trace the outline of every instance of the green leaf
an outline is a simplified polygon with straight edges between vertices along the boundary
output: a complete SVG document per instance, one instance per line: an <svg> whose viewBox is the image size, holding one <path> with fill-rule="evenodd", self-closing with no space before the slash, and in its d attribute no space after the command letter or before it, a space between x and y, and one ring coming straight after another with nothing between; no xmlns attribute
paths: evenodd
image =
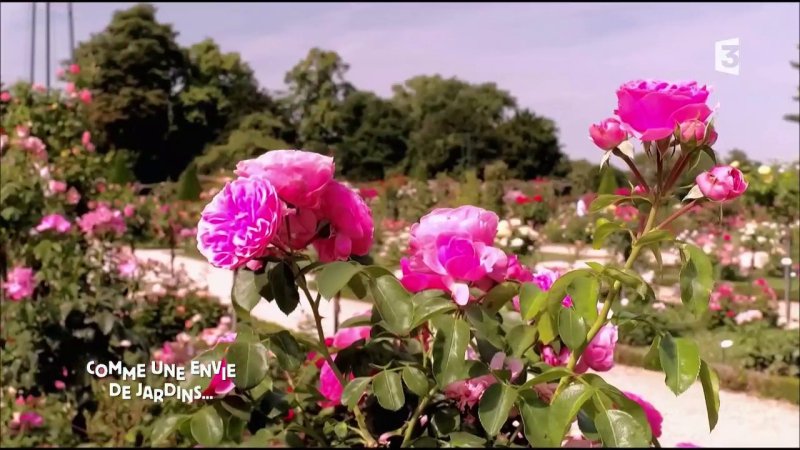
<svg viewBox="0 0 800 450"><path fill-rule="evenodd" d="M570 385L559 394L552 402L548 426L548 434L551 440L551 446L559 446L569 426L575 418L582 405L594 395L595 389L584 384L579 383Z"/></svg>
<svg viewBox="0 0 800 450"><path fill-rule="evenodd" d="M596 197L591 203L589 209L590 213L596 213L602 210L608 206L615 203L625 199L626 197L618 195L605 194L601 194Z"/></svg>
<svg viewBox="0 0 800 450"><path fill-rule="evenodd" d="M324 299L331 299L343 289L357 273L361 271L363 267L344 261L339 261L326 264L321 270L316 277L317 289Z"/></svg>
<svg viewBox="0 0 800 450"><path fill-rule="evenodd" d="M620 223L611 221L604 218L599 218L596 223L593 235L593 249L600 249L603 245L606 239L612 234L619 231L625 231L626 229Z"/></svg>
<svg viewBox="0 0 800 450"><path fill-rule="evenodd" d="M306 355L301 349L298 343L292 334L289 331L283 330L270 335L270 349L275 355L279 365L282 369L289 370L296 370L305 360Z"/></svg>
<svg viewBox="0 0 800 450"><path fill-rule="evenodd" d="M261 287L257 281L257 276L255 272L243 269L238 269L234 277L233 290L232 295L234 302L249 312L257 305L261 298L259 292Z"/></svg>
<svg viewBox="0 0 800 450"><path fill-rule="evenodd" d="M265 347L259 343L247 343L237 342L232 344L229 348L226 356L226 360L229 365L235 365L235 377L232 382L239 388L244 389L248 389L257 385L266 377L268 368L267 361L267 352Z"/></svg>
<svg viewBox="0 0 800 450"><path fill-rule="evenodd" d="M558 329L559 335L566 345L572 350L579 348L585 341L586 337L586 328L584 319L571 308L562 308L559 313Z"/></svg>
<svg viewBox="0 0 800 450"><path fill-rule="evenodd" d="M533 448L553 447L560 447L561 439L555 438L550 435L548 424L551 412L549 407L545 402L540 399L536 393L530 390L520 390L518 405L524 427L524 431L526 438Z"/></svg>
<svg viewBox="0 0 800 450"><path fill-rule="evenodd" d="M570 371L564 367L555 367L527 381L522 385L520 389L525 389L530 388L538 384L546 383L558 380L564 377L573 375L571 371Z"/></svg>
<svg viewBox="0 0 800 450"><path fill-rule="evenodd" d="M528 282L522 285L519 291L519 295L520 313L523 319L527 321L532 319L543 310L546 305L547 296L536 284Z"/></svg>
<svg viewBox="0 0 800 450"><path fill-rule="evenodd" d="M662 370L661 366L660 361L659 351L661 338L660 335L656 335L648 351L645 355L643 359L644 367L648 369L655 370Z"/></svg>
<svg viewBox="0 0 800 450"><path fill-rule="evenodd" d="M153 426L151 434L151 446L157 446L168 441L174 434L179 422L189 416L186 415L171 415L169 416L163 416L158 419Z"/></svg>
<svg viewBox="0 0 800 450"><path fill-rule="evenodd" d="M407 366L402 369L402 378L409 390L418 396L421 397L428 393L429 388L427 376L420 370L413 367Z"/></svg>
<svg viewBox="0 0 800 450"><path fill-rule="evenodd" d="M450 297L444 297L444 291L423 291L412 296L413 314L413 319L412 328L418 327L435 315L442 314L456 309L456 305Z"/></svg>
<svg viewBox="0 0 800 450"><path fill-rule="evenodd" d="M496 348L504 348L504 342L500 335L501 327L499 322L485 311L481 305L477 304L472 304L467 306L465 311L465 315L468 321L472 326L475 333L476 337L485 340L491 344Z"/></svg>
<svg viewBox="0 0 800 450"><path fill-rule="evenodd" d="M438 410L432 415L431 424L437 436L444 436L458 429L461 424L461 419L459 411L457 409L449 407L445 407Z"/></svg>
<svg viewBox="0 0 800 450"><path fill-rule="evenodd" d="M375 304L387 330L395 335L402 336L408 333L411 327L413 318L413 306L410 293L403 287L395 277L391 276L382 276L378 278L370 280L370 286Z"/></svg>
<svg viewBox="0 0 800 450"><path fill-rule="evenodd" d="M707 412L707 414L710 431L713 431L718 421L718 415L720 406L719 389L719 379L714 369L709 366L705 361L701 361L699 376L703 389Z"/></svg>
<svg viewBox="0 0 800 450"><path fill-rule="evenodd" d="M480 421L488 436L494 436L498 434L504 423L508 420L508 416L517 398L517 390L513 387L499 382L492 385L486 390L481 398L479 405L478 413Z"/></svg>
<svg viewBox="0 0 800 450"><path fill-rule="evenodd" d="M559 305L567 293L567 289L577 278L594 277L594 271L590 269L577 269L566 273L556 280L547 292L547 301L548 305L558 303Z"/></svg>
<svg viewBox="0 0 800 450"><path fill-rule="evenodd" d="M466 432L457 431L459 432L453 432L449 434L449 442L451 447L460 448L482 448L486 442L486 439L480 437Z"/></svg>
<svg viewBox="0 0 800 450"><path fill-rule="evenodd" d="M373 378L373 389L380 405L385 409L396 411L400 409L405 404L405 398L400 375L395 372L384 370Z"/></svg>
<svg viewBox="0 0 800 450"><path fill-rule="evenodd" d="M360 399L367 391L367 389L372 379L371 377L359 377L351 380L349 382L343 389L341 399L342 404L346 405L351 410L355 407Z"/></svg>
<svg viewBox="0 0 800 450"><path fill-rule="evenodd" d="M680 273L680 280L681 300L697 316L704 314L708 309L709 298L714 284L714 277L712 264L705 253L699 248L690 244L684 244L682 251L686 259Z"/></svg>
<svg viewBox="0 0 800 450"><path fill-rule="evenodd" d="M519 291L519 286L517 283L509 282L503 282L494 287L487 293L486 297L482 303L487 310L491 312L497 312L506 304L513 299L513 297L517 295Z"/></svg>
<svg viewBox="0 0 800 450"><path fill-rule="evenodd" d="M556 338L557 334L556 330L557 320L549 311L545 311L536 323L536 327L539 334L539 339L543 344L548 344Z"/></svg>
<svg viewBox="0 0 800 450"><path fill-rule="evenodd" d="M269 272L269 283L276 302L281 311L288 315L295 310L299 303L299 294L292 268L287 264L282 262L274 266Z"/></svg>
<svg viewBox="0 0 800 450"><path fill-rule="evenodd" d="M433 323L437 331L434 341L433 352L433 372L439 386L443 388L452 382L464 378L465 356L470 337L470 327L465 321L449 316L439 316L434 319Z"/></svg>
<svg viewBox="0 0 800 450"><path fill-rule="evenodd" d="M520 324L511 329L507 334L506 339L512 357L521 357L524 352L534 344L537 332L535 326L524 324Z"/></svg>
<svg viewBox="0 0 800 450"><path fill-rule="evenodd" d="M597 307L597 303L599 292L599 283L596 277L578 277L568 286L567 291L573 302L575 311L583 318L586 323L593 323L596 319L598 314Z"/></svg>
<svg viewBox="0 0 800 450"><path fill-rule="evenodd" d="M248 402L243 399L243 397L236 395L227 395L222 400L220 404L224 409L234 416L245 421L249 421L252 408Z"/></svg>
<svg viewBox="0 0 800 450"><path fill-rule="evenodd" d="M648 434L634 418L626 412L621 410L607 409L598 411L594 421L596 428L601 437L604 447L636 447L640 448L649 447L650 441Z"/></svg>
<svg viewBox="0 0 800 450"><path fill-rule="evenodd" d="M674 338L668 333L662 337L659 347L660 362L666 376L665 382L670 389L674 392L676 396L686 391L696 380L700 370L701 362L699 355L699 351L696 343L685 338Z"/></svg>
<svg viewBox="0 0 800 450"><path fill-rule="evenodd" d="M214 408L210 406L206 406L194 414L191 419L190 426L191 433L195 440L201 445L207 447L211 447L219 444L222 439L224 431L223 421Z"/></svg>
<svg viewBox="0 0 800 450"><path fill-rule="evenodd" d="M659 243L663 241L673 239L672 234L665 230L651 230L636 241L636 245L640 247L644 247L650 245Z"/></svg>
<svg viewBox="0 0 800 450"><path fill-rule="evenodd" d="M107 311L103 311L95 316L95 321L104 335L108 335L112 330L116 321L116 317L111 313Z"/></svg>
<svg viewBox="0 0 800 450"><path fill-rule="evenodd" d="M368 315L359 315L350 318L346 320L339 324L339 328L347 328L363 326L367 326L371 325L371 317Z"/></svg>

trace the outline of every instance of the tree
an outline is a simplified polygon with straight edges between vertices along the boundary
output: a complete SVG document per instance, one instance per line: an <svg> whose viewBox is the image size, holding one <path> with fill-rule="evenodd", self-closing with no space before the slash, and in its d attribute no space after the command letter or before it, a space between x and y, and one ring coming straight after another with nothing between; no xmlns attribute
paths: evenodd
<svg viewBox="0 0 800 450"><path fill-rule="evenodd" d="M104 147L130 150L136 157L134 170L138 178L143 182L160 181L170 172L164 162L166 153L172 150L165 145L171 126L176 92L185 79L187 68L187 56L175 41L177 34L170 25L159 23L155 17L156 10L152 5L140 4L126 10L116 12L106 28L78 46L75 52L75 60L81 67L81 82L94 92L94 98L88 109L90 121L106 141Z"/></svg>
<svg viewBox="0 0 800 450"><path fill-rule="evenodd" d="M784 117L787 121L800 122L800 114L796 113L786 114ZM800 70L800 62L795 62L793 61L789 63L796 69ZM795 101L800 102L800 95L793 97ZM800 92L800 87L798 87L798 91ZM800 45L798 45L799 50L800 49Z"/></svg>
<svg viewBox="0 0 800 450"><path fill-rule="evenodd" d="M224 142L228 134L234 130L242 118L253 112L275 109L270 98L260 90L252 70L241 58L238 53L223 53L213 40L207 39L190 47L188 51L189 59L189 66L185 84L178 95L178 103L175 115L175 129L170 140L174 158L171 165L176 170L182 169L208 145Z"/></svg>
<svg viewBox="0 0 800 450"><path fill-rule="evenodd" d="M365 181L385 178L386 172L401 163L406 155L407 148L408 120L392 102L383 99L369 92L357 91L347 96L340 109L337 135L341 136L341 143L336 146L335 154L337 170L349 180Z"/></svg>
<svg viewBox="0 0 800 450"><path fill-rule="evenodd" d="M446 79L437 75L415 77L393 87L394 93L393 101L409 118L412 129L409 139L409 149L406 165L409 170L421 176L429 177L439 172L460 172L467 168L476 168L499 157L501 144L496 129L515 105L515 101L508 92L499 89L492 83L473 85L454 78Z"/></svg>
<svg viewBox="0 0 800 450"><path fill-rule="evenodd" d="M312 48L306 57L291 69L285 76L285 81L288 86L288 92L283 100L292 123L296 127L299 144L306 149L323 153L327 153L330 147L339 142L337 130L340 117L340 108L348 94L355 89L344 78L349 67L336 52Z"/></svg>
<svg viewBox="0 0 800 450"><path fill-rule="evenodd" d="M210 173L219 170L233 170L237 162L246 159L256 157L270 150L290 148L289 144L282 139L285 132L284 124L280 119L269 113L253 113L242 119L238 127L230 133L224 142L207 148L204 154L196 159L198 170L204 173Z"/></svg>
<svg viewBox="0 0 800 450"><path fill-rule="evenodd" d="M511 167L514 176L529 179L545 175L551 174L565 156L561 151L557 135L557 128L552 120L537 116L526 108L517 112L509 121L502 123L498 129L501 143L500 157Z"/></svg>

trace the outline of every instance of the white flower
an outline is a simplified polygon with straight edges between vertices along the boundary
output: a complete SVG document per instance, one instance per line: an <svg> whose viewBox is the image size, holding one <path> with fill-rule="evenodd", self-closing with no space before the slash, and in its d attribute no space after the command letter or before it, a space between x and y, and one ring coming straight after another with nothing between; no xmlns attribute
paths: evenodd
<svg viewBox="0 0 800 450"><path fill-rule="evenodd" d="M125 340L120 341L119 346L123 348L127 348L131 346L132 344L130 340L125 339Z"/></svg>
<svg viewBox="0 0 800 450"><path fill-rule="evenodd" d="M662 311L666 309L667 307L665 303L661 302L657 302L652 305L653 309L657 310L658 311Z"/></svg>
<svg viewBox="0 0 800 450"><path fill-rule="evenodd" d="M523 240L520 238L514 238L510 243L512 247L519 248L517 247L522 247L524 244L524 240Z"/></svg>
<svg viewBox="0 0 800 450"><path fill-rule="evenodd" d="M763 319L763 315L761 311L756 309L744 311L735 316L735 322L739 325L757 320Z"/></svg>
<svg viewBox="0 0 800 450"><path fill-rule="evenodd" d="M518 218L512 218L511 220L510 218L509 224L513 227L518 227L522 225L522 221Z"/></svg>
<svg viewBox="0 0 800 450"><path fill-rule="evenodd" d="M626 307L629 303L629 299L627 298L622 298L620 301L620 305L624 307Z"/></svg>
<svg viewBox="0 0 800 450"><path fill-rule="evenodd" d="M772 172L772 168L769 166L765 165L761 165L758 169L758 173L761 175L768 175Z"/></svg>
<svg viewBox="0 0 800 450"><path fill-rule="evenodd" d="M505 238L509 237L513 234L512 233L511 229L507 220L501 220L498 224L497 237L500 238Z"/></svg>
<svg viewBox="0 0 800 450"><path fill-rule="evenodd" d="M505 247L509 246L508 245L508 238L504 238L506 237L499 239L500 246Z"/></svg>
<svg viewBox="0 0 800 450"><path fill-rule="evenodd" d="M198 313L197 312L190 320L193 322L198 322L202 320L202 315Z"/></svg>
<svg viewBox="0 0 800 450"><path fill-rule="evenodd" d="M730 348L733 345L733 341L729 339L727 339L720 342L720 347L724 349Z"/></svg>
<svg viewBox="0 0 800 450"><path fill-rule="evenodd" d="M766 237L762 236L758 236L756 239L756 241L760 244L762 244L766 242L767 241Z"/></svg>
<svg viewBox="0 0 800 450"><path fill-rule="evenodd" d="M648 283L652 283L653 279L654 279L655 275L654 271L650 270L642 274L642 278Z"/></svg>

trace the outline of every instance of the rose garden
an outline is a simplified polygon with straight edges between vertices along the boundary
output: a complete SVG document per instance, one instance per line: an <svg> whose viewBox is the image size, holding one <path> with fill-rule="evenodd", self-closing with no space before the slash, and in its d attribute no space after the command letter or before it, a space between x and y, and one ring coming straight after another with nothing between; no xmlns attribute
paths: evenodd
<svg viewBox="0 0 800 450"><path fill-rule="evenodd" d="M494 447L600 447L699 446L684 436L710 434L729 411L720 394L738 392L752 401L774 401L795 412L800 401L800 347L797 280L800 233L798 163L762 164L740 158L723 158L714 150L718 135L737 125L716 117L712 90L701 81L625 80L608 96L608 115L587 126L587 145L597 146L597 156L586 176L522 176L502 158L454 173L382 172L376 179L357 175L355 158L301 145L249 144L225 154L218 146L181 172L176 181L141 183L135 176L148 164L117 148L97 112L109 95L94 89L97 68L75 63L60 70L68 88L48 90L24 83L1 87L0 274L2 278L0 432L3 446L91 446ZM199 388L207 398L191 402L115 399L108 391L113 377L94 377L85 372L89 361L188 365L195 360L236 366L236 377L192 377L179 383L185 389ZM703 407L703 421L683 430L666 426L670 418L683 414L652 400L666 394L673 397L694 396ZM635 368L637 374L659 374L658 392L637 382L613 383L615 371ZM197 170L213 159L215 171ZM166 380L152 377L147 383L157 387Z"/></svg>

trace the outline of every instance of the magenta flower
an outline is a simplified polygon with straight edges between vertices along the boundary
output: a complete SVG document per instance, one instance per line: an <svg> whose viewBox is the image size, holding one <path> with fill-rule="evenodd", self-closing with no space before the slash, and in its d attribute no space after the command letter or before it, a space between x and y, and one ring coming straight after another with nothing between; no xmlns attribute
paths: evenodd
<svg viewBox="0 0 800 450"><path fill-rule="evenodd" d="M32 296L35 286L35 282L33 269L26 267L16 267L7 273L7 280L2 286L8 298L13 301L18 301Z"/></svg>
<svg viewBox="0 0 800 450"><path fill-rule="evenodd" d="M589 133L592 140L598 147L604 150L610 150L615 148L621 144L627 138L627 134L619 120L612 118L604 119L600 123L591 125L589 129Z"/></svg>
<svg viewBox="0 0 800 450"><path fill-rule="evenodd" d="M342 328L336 333L333 339L332 345L339 349L343 349L362 339L369 339L371 331L371 326L359 326L357 327ZM369 316L372 313L368 311L365 315Z"/></svg>
<svg viewBox="0 0 800 450"><path fill-rule="evenodd" d="M46 145L37 137L32 136L28 136L23 139L22 144L23 149L31 153L34 158L41 159L47 159Z"/></svg>
<svg viewBox="0 0 800 450"><path fill-rule="evenodd" d="M728 166L716 166L708 171L700 174L696 177L696 183L703 195L710 200L719 202L732 200L743 194L747 188L748 184L743 175L738 169Z"/></svg>
<svg viewBox="0 0 800 450"><path fill-rule="evenodd" d="M232 391L235 387L232 379L230 378L223 379L223 375L226 371L227 363L226 358L221 360L220 370L214 374L207 388L202 393L203 396L223 396Z"/></svg>
<svg viewBox="0 0 800 450"><path fill-rule="evenodd" d="M80 66L77 64L71 64L69 67L69 72L74 75L78 74L80 71Z"/></svg>
<svg viewBox="0 0 800 450"><path fill-rule="evenodd" d="M79 202L81 197L77 190L73 187L70 187L66 194L66 203L70 205L74 205L78 203Z"/></svg>
<svg viewBox="0 0 800 450"><path fill-rule="evenodd" d="M0 102L9 102L11 99L12 98L9 92L7 91L4 91L0 92Z"/></svg>
<svg viewBox="0 0 800 450"><path fill-rule="evenodd" d="M618 328L610 323L603 326L583 352L575 368L575 373L582 373L590 368L596 371L601 372L610 370L614 365L614 351L618 338Z"/></svg>
<svg viewBox="0 0 800 450"><path fill-rule="evenodd" d="M280 225L284 207L278 196L274 187L266 180L259 178L240 178L226 184L223 188L202 211L197 234L197 248L213 266L229 269L235 269L242 266L252 259L262 256Z"/></svg>
<svg viewBox="0 0 800 450"><path fill-rule="evenodd" d="M129 279L134 277L138 269L138 263L135 257L131 255L131 256L124 258L118 265L117 269L120 277Z"/></svg>
<svg viewBox="0 0 800 450"><path fill-rule="evenodd" d="M358 194L344 185L334 180L327 184L321 196L320 215L322 220L327 220L330 226L329 236L315 241L314 246L318 253L320 260L324 262L347 259L352 255L362 256L368 254L373 242L374 225L370 208Z"/></svg>
<svg viewBox="0 0 800 450"><path fill-rule="evenodd" d="M298 150L272 150L255 159L241 161L237 164L235 172L238 176L263 178L269 181L275 188L280 198L294 207L307 208L317 208L326 186L333 179L334 169L333 158L316 153Z"/></svg>
<svg viewBox="0 0 800 450"><path fill-rule="evenodd" d="M456 401L460 410L464 411L473 407L479 402L483 394L487 388L497 382L496 376L490 374L485 375L465 380L461 380L453 382L446 386L444 392L445 396ZM505 369L511 371L511 381L515 379L521 374L523 367L522 362L516 358L508 357L502 352L498 352L493 357L489 364L490 370L500 370Z"/></svg>
<svg viewBox="0 0 800 450"><path fill-rule="evenodd" d="M94 210L86 213L77 220L79 226L83 233L90 237L92 237L106 233L114 234L121 237L126 231L126 227L121 211L110 209L108 205L104 203L100 203Z"/></svg>
<svg viewBox="0 0 800 450"><path fill-rule="evenodd" d="M50 214L42 218L42 219L35 229L38 232L43 232L49 230L54 230L61 234L68 232L71 228L71 224L66 218L59 214Z"/></svg>
<svg viewBox="0 0 800 450"><path fill-rule="evenodd" d="M655 80L636 80L623 84L617 91L618 107L615 113L628 128L640 134L640 139L644 141L654 141L669 137L675 130L677 125L690 119L694 119L705 122L712 113L711 109L705 103L710 92L706 86L699 86L696 82L680 83L672 83Z"/></svg>
<svg viewBox="0 0 800 450"><path fill-rule="evenodd" d="M662 433L662 427L663 417L653 405L640 397L639 396L629 392L624 392L625 396L639 404L642 408L651 427L652 433L655 437L660 437Z"/></svg>
<svg viewBox="0 0 800 450"><path fill-rule="evenodd" d="M82 89L78 95L81 102L85 104L89 104L92 100L92 96L91 92L87 89Z"/></svg>
<svg viewBox="0 0 800 450"><path fill-rule="evenodd" d="M568 362L569 358L571 354L570 350L564 345L561 346L560 352L556 355L556 354L552 347L548 345L543 347L541 353L542 361L549 365L554 367L561 366L565 366Z"/></svg>
<svg viewBox="0 0 800 450"><path fill-rule="evenodd" d="M22 413L14 413L11 422L8 424L11 429L24 431L42 427L44 423L43 417L37 413L32 411L27 411Z"/></svg>
<svg viewBox="0 0 800 450"><path fill-rule="evenodd" d="M132 204L127 204L123 209L123 216L127 218L129 218L133 216L135 212L135 206Z"/></svg>
<svg viewBox="0 0 800 450"><path fill-rule="evenodd" d="M304 249L315 239L317 232L318 219L315 210L309 209L287 209L285 212L285 226L280 227L277 240L295 251Z"/></svg>

